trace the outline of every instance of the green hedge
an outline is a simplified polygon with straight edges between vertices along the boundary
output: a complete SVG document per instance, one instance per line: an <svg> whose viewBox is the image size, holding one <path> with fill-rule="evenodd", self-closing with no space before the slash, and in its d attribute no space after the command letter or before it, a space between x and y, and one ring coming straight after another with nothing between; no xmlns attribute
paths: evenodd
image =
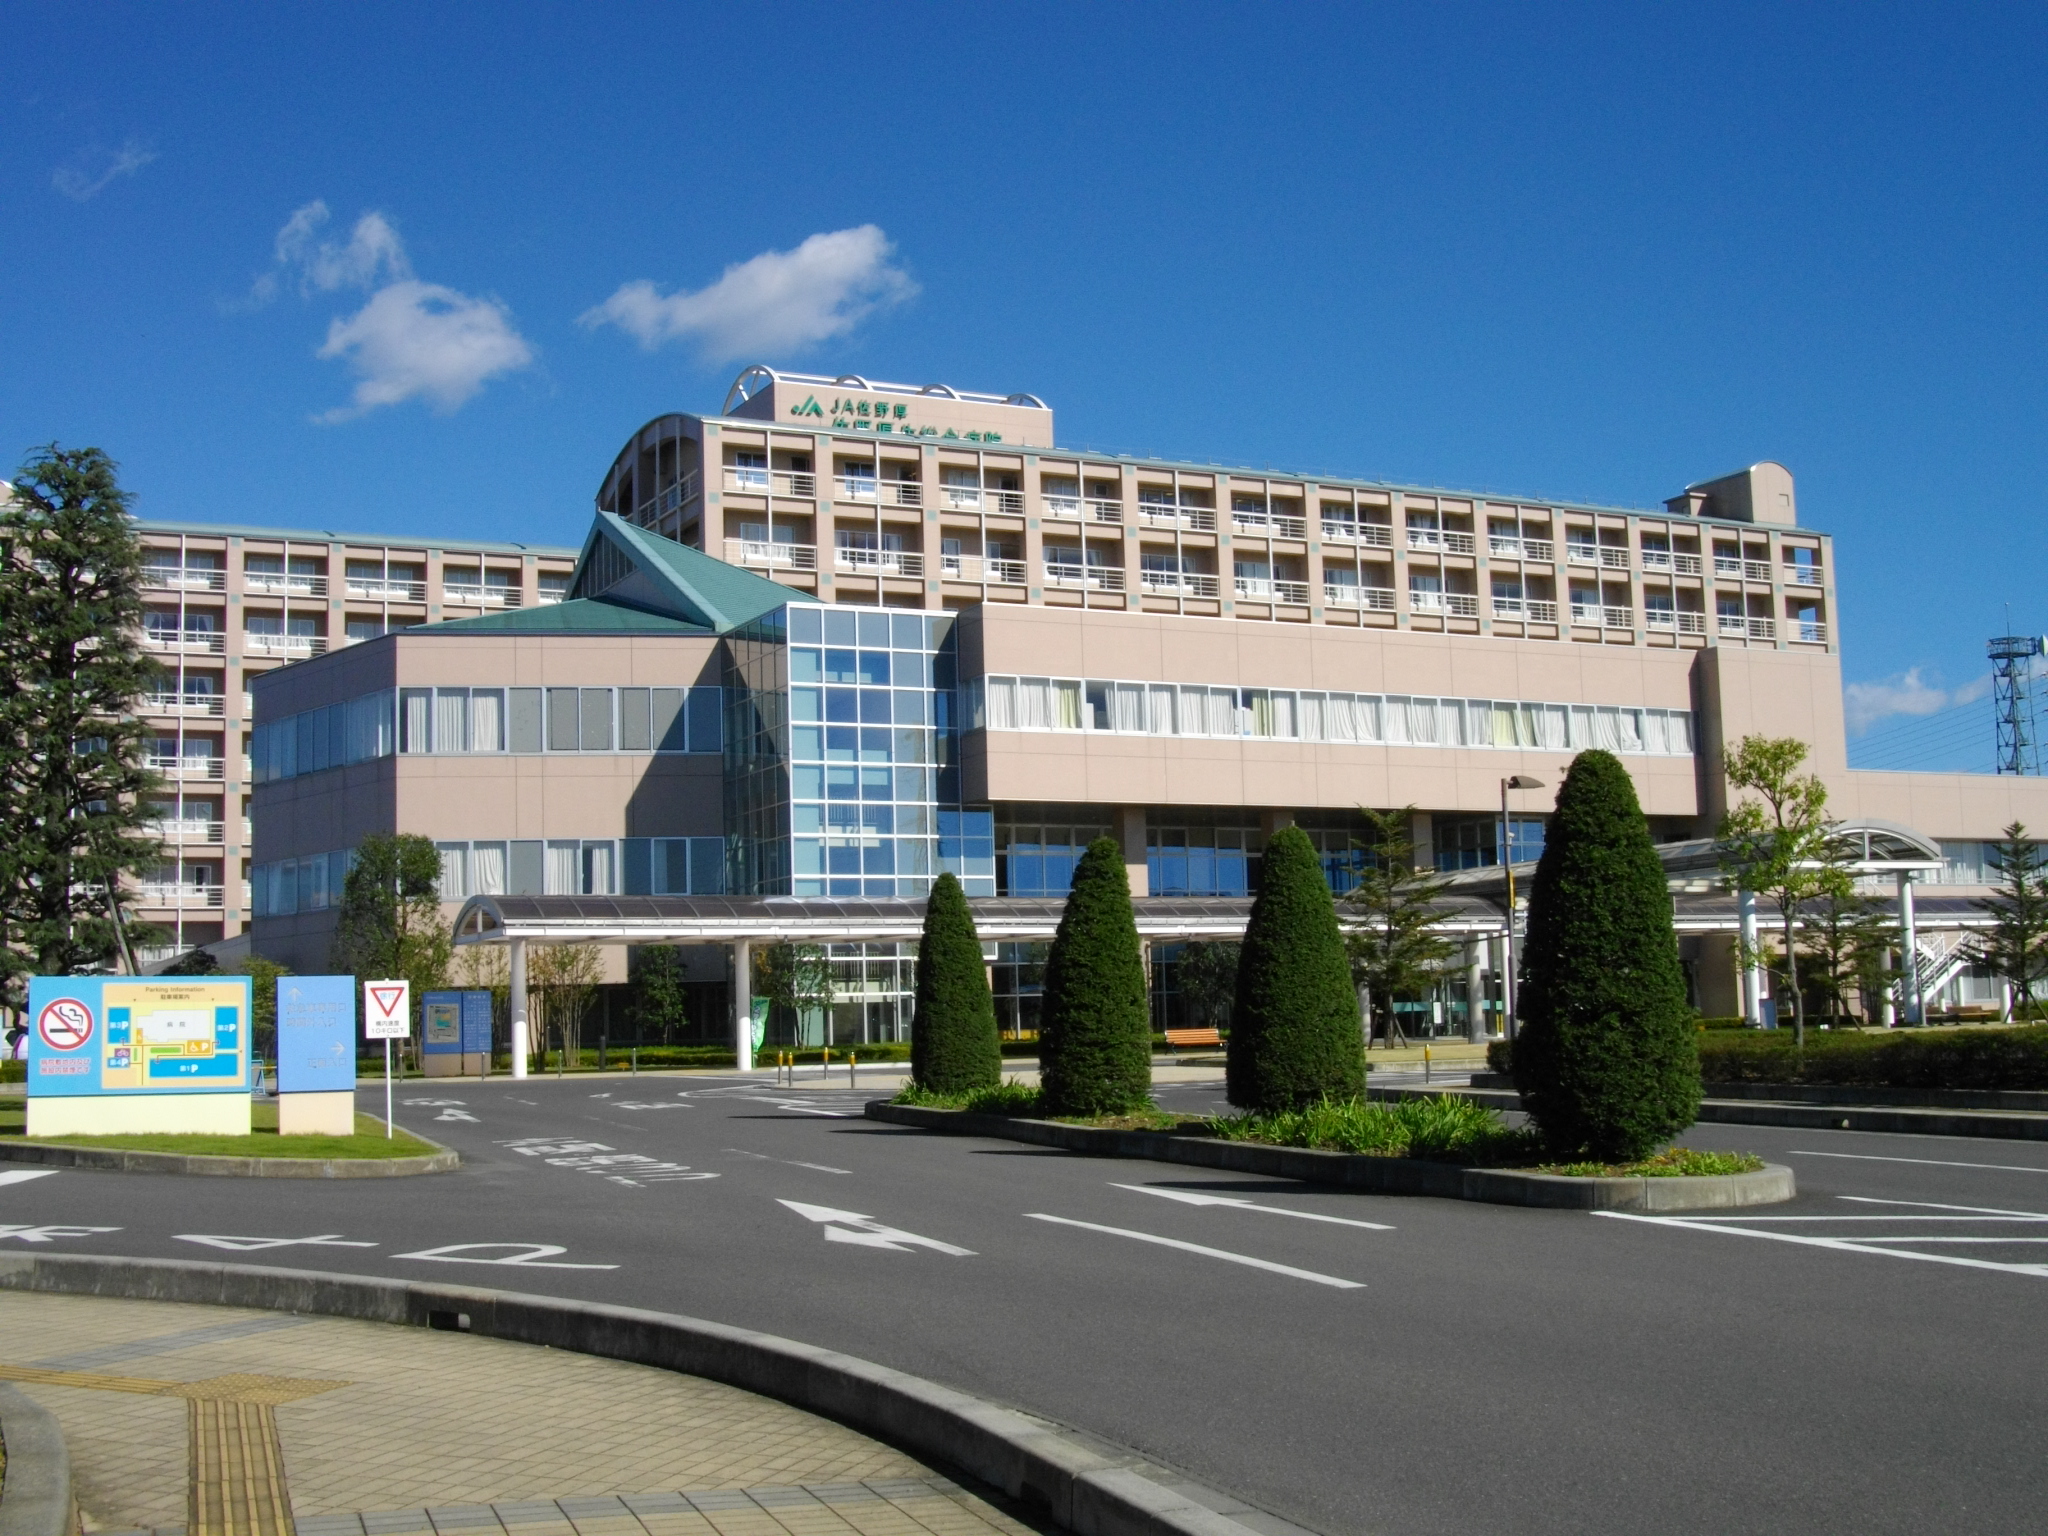
<svg viewBox="0 0 2048 1536"><path fill-rule="evenodd" d="M1793 1083L1921 1089L1983 1089L2048 1090L2048 1025L2022 1028L1947 1029L1889 1034L1810 1033L1804 1053L1794 1050L1790 1030L1704 1033L1698 1042L1703 1080L1710 1083Z"/></svg>
<svg viewBox="0 0 2048 1536"><path fill-rule="evenodd" d="M9 1059L0 1061L0 1083L26 1082L26 1061Z"/></svg>

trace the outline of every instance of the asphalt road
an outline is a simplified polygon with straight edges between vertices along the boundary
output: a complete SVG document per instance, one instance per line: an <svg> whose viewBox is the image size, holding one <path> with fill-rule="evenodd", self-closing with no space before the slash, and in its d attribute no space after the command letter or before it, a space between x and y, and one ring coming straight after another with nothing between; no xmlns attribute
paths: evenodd
<svg viewBox="0 0 2048 1536"><path fill-rule="evenodd" d="M860 1095L720 1076L402 1085L399 1121L460 1149L466 1168L437 1178L320 1183L0 1170L0 1242L57 1251L203 1258L470 1283L671 1310L830 1346L999 1400L1125 1444L1326 1533L2036 1532L2048 1524L2042 1445L2048 1440L2048 1145L1703 1126L1689 1144L1747 1147L1798 1169L1799 1201L1723 1217L1621 1218L1370 1195L918 1132L859 1119ZM1161 1095L1191 1109L1215 1091L1193 1086Z"/></svg>

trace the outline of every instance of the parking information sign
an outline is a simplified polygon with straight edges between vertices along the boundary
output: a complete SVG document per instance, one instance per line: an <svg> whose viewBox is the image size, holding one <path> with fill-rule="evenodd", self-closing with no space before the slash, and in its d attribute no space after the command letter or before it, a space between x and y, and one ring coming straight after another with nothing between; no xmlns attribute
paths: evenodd
<svg viewBox="0 0 2048 1536"><path fill-rule="evenodd" d="M405 980L371 980L363 982L365 1037L369 1039L405 1039L410 1037L410 982Z"/></svg>
<svg viewBox="0 0 2048 1536"><path fill-rule="evenodd" d="M165 981L139 978L43 976L30 979L27 1090L30 1096L91 1097L171 1093L248 1092L251 982L245 977Z"/></svg>

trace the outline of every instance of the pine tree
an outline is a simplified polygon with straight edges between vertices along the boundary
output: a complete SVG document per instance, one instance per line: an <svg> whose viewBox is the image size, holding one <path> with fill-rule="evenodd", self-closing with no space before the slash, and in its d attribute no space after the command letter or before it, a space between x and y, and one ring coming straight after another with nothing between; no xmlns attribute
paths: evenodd
<svg viewBox="0 0 2048 1536"><path fill-rule="evenodd" d="M1628 774L1614 755L1588 750L1575 758L1561 788L1532 890L1519 996L1522 1021L1513 1054L1513 1071L1522 1101L1554 1154L1621 1161L1642 1157L1694 1121L1701 1093L1695 1034L1686 1000L1666 879Z"/></svg>
<svg viewBox="0 0 2048 1536"><path fill-rule="evenodd" d="M1076 867L1067 903L1046 964L1042 1002L1040 1052L1044 1108L1054 1115L1122 1114L1148 1103L1150 1090L1150 1032L1146 981L1121 850L1114 840L1105 836L1091 843Z"/></svg>
<svg viewBox="0 0 2048 1536"><path fill-rule="evenodd" d="M935 880L927 905L918 954L911 1054L913 1079L919 1086L938 1093L959 1094L998 1085L1001 1080L1000 1045L992 997L978 935L963 891L955 875L944 872Z"/></svg>
<svg viewBox="0 0 2048 1536"><path fill-rule="evenodd" d="M1398 1032L1395 998L1426 991L1458 946L1440 930L1443 914L1437 903L1445 884L1432 870L1417 867L1417 852L1410 833L1416 811L1413 805L1391 812L1362 809L1367 835L1356 886L1344 899L1352 921L1345 938L1358 984L1364 986L1374 1012L1386 1021L1389 1042Z"/></svg>
<svg viewBox="0 0 2048 1536"><path fill-rule="evenodd" d="M0 808L7 834L0 841L0 965L9 981L23 973L58 974L105 965L121 955L124 924L132 941L142 936L115 908L123 878L152 869L162 855L156 840L141 834L148 812L142 797L156 782L144 765L148 729L138 718L137 704L161 673L140 648L143 614L141 551L113 463L100 449L64 450L53 443L30 457L0 509Z"/></svg>
<svg viewBox="0 0 2048 1536"><path fill-rule="evenodd" d="M2016 822L2007 827L1991 858L1998 876L1997 895L1971 904L1992 918L1992 926L1972 941L1972 954L1994 972L2011 992L2014 1018L2038 1017L2042 1009L2034 993L2036 984L2048 975L2048 873L2040 846L2028 839L2024 825Z"/></svg>
<svg viewBox="0 0 2048 1536"><path fill-rule="evenodd" d="M1360 1014L1346 950L1317 850L1299 827L1287 827L1270 839L1261 866L1260 889L1250 916L1240 955L1227 1058L1227 1094L1232 1105L1260 1111L1296 1108L1324 1099L1353 1099L1364 1091L1364 1069Z"/></svg>

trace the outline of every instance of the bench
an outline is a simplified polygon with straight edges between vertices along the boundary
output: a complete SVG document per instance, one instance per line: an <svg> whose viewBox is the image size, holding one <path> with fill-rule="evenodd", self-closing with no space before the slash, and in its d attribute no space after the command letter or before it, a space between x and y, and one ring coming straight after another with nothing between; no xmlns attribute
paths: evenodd
<svg viewBox="0 0 2048 1536"><path fill-rule="evenodd" d="M1176 1054L1181 1047L1222 1047L1224 1043L1219 1028L1213 1027L1170 1029L1163 1031L1170 1052Z"/></svg>

